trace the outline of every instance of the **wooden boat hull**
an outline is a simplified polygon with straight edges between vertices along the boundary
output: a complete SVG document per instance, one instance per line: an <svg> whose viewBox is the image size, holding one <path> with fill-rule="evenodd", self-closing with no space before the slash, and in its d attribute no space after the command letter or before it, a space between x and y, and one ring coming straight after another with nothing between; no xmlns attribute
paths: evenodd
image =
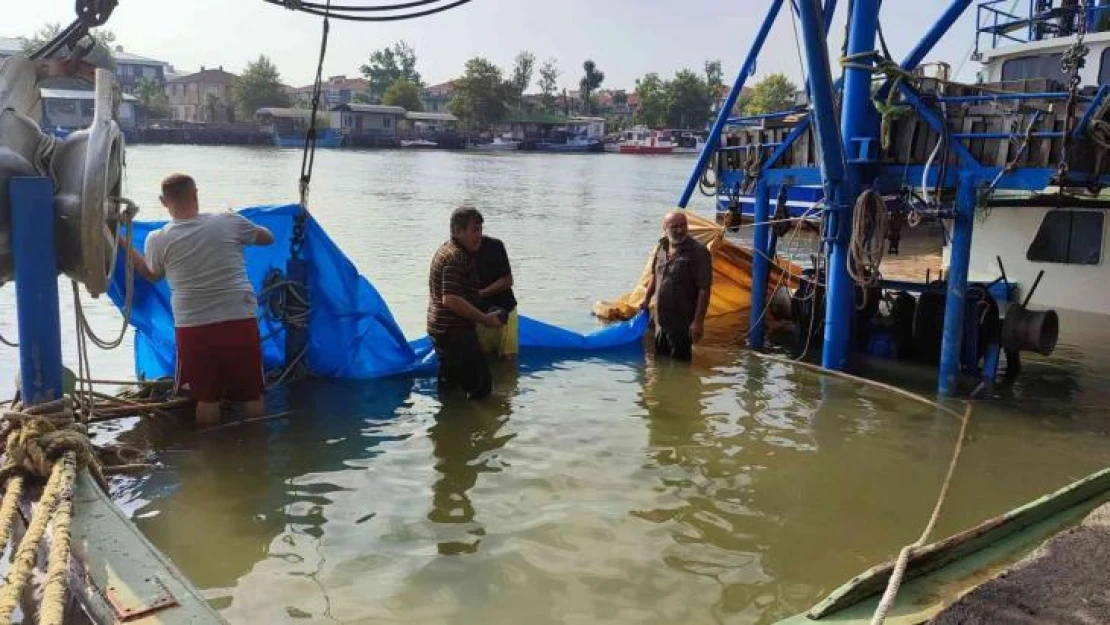
<svg viewBox="0 0 1110 625"><path fill-rule="evenodd" d="M1105 469L1059 490L963 532L922 548L910 559L897 600L885 622L892 624L924 623L972 589L994 577L1053 535L1079 522L1094 509L1110 501L1110 469ZM835 591L807 612L779 621L780 625L798 625L818 623L869 623L889 579L894 563L890 561L866 571Z"/></svg>

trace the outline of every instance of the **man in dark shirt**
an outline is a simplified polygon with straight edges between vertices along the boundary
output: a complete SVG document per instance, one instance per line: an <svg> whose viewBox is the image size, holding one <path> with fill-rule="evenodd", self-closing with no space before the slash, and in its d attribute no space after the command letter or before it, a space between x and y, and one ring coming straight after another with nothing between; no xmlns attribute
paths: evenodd
<svg viewBox="0 0 1110 625"><path fill-rule="evenodd" d="M690 360L692 356L692 345L701 340L704 330L704 320L708 306L712 277L712 260L705 246L688 236L687 218L684 213L676 211L668 214L663 223L665 236L661 238L654 257L654 270L647 291L643 307L648 309L654 295L656 299L655 323L656 327L655 350L657 354L664 354L678 360Z"/></svg>
<svg viewBox="0 0 1110 625"><path fill-rule="evenodd" d="M461 207L452 212L450 224L451 239L440 246L432 260L429 278L429 303L427 315L427 329L439 361L438 386L442 392L460 385L470 399L482 399L492 391L491 374L478 340L476 325L500 327L502 322L497 312L483 313L479 308L477 265L475 257L481 244L483 217L474 207Z"/></svg>
<svg viewBox="0 0 1110 625"><path fill-rule="evenodd" d="M518 354L518 319L516 310L517 304L513 291L513 279L510 262L503 242L493 237L483 236L477 258L479 285L479 296L482 301L482 310L487 312L496 311L501 312L504 324L501 328L478 327L479 340L484 352L497 354L506 359L513 359Z"/></svg>

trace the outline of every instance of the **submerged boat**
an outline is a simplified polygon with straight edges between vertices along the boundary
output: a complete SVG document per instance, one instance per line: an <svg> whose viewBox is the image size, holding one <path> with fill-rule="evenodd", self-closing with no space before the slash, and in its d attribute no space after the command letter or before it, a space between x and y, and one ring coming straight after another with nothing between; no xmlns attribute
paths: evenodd
<svg viewBox="0 0 1110 625"><path fill-rule="evenodd" d="M901 624L925 623L951 609L962 599L972 597L975 589L1010 574L1018 563L1029 567L1029 562L1021 561L1046 540L1081 523L1088 514L1102 506L1103 514L1110 513L1110 469L1104 469L1054 492L952 536L917 549L909 559L896 600L887 614L887 622ZM779 625L803 625L815 623L870 624L896 564L891 561L874 567L856 576L804 613L779 621ZM1049 615L1034 609L1030 598L1020 611L1033 622L1066 622L1059 613ZM1049 564L1054 576L1066 569L1066 557L1056 553L1057 561ZM999 622L1012 622L1010 618L999 617ZM947 622L962 622L958 617Z"/></svg>

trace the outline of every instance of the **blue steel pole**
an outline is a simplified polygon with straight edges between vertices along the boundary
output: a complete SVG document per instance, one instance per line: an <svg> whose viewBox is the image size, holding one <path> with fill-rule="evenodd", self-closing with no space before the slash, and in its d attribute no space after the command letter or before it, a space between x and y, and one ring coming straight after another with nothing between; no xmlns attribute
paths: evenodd
<svg viewBox="0 0 1110 625"><path fill-rule="evenodd" d="M852 329L854 285L848 273L848 252L852 220L851 208L859 194L866 164L872 156L863 152L848 166L831 247L829 270L825 349L822 364L829 369L843 369L847 367ZM860 57L845 69L841 129L845 152L851 154L855 145L866 146L874 145L878 132L878 118L871 100L872 71L858 65L870 66L874 60ZM874 51L880 5L879 0L855 0L849 26L847 53L850 58Z"/></svg>
<svg viewBox="0 0 1110 625"><path fill-rule="evenodd" d="M26 407L62 398L63 387L60 319L54 232L54 188L50 178L28 177L11 178L8 191L11 204L12 241L20 358L21 396Z"/></svg>
<svg viewBox="0 0 1110 625"><path fill-rule="evenodd" d="M834 17L837 4L837 0L825 0L824 12L823 13L824 23L826 34L831 28Z"/></svg>
<svg viewBox="0 0 1110 625"><path fill-rule="evenodd" d="M763 45L783 4L783 0L773 0L770 7L726 100L722 106L680 199L677 205L681 208L686 208L710 157L719 147L720 137L748 77L753 70Z"/></svg>
<svg viewBox="0 0 1110 625"><path fill-rule="evenodd" d="M947 291L938 386L938 391L943 397L955 394L960 368L960 355L963 338L965 303L965 294L967 286L976 200L975 173L968 171L962 171L960 177L957 194L946 289Z"/></svg>
<svg viewBox="0 0 1110 625"><path fill-rule="evenodd" d="M901 66L905 71L910 71L916 68L955 23L967 8L972 4L973 0L954 0L951 4L932 27L909 54L903 60Z"/></svg>
<svg viewBox="0 0 1110 625"><path fill-rule="evenodd" d="M770 217L770 208L769 185L762 176L756 184L754 211L753 246L754 250L751 295L749 338L749 346L754 349L762 349L764 342L763 324L767 294L767 287L769 272L770 242L768 221Z"/></svg>

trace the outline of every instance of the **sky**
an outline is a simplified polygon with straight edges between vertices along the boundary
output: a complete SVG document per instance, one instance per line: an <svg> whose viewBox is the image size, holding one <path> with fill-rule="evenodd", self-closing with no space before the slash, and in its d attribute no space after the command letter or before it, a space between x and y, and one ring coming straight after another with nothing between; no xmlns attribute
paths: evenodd
<svg viewBox="0 0 1110 625"><path fill-rule="evenodd" d="M733 80L772 0L473 0L468 4L434 16L393 23L361 23L333 21L324 74L355 76L372 51L403 39L416 49L419 69L427 85L442 82L460 75L467 59L480 55L508 70L518 52L529 49L539 61L554 58L562 71L561 86L574 90L581 76L583 60L592 59L606 76L602 88L634 88L635 79L652 71L666 77L685 67L701 72L706 60L721 59L727 83ZM107 25L126 51L171 63L180 72L220 66L231 72L240 72L247 62L264 53L275 62L285 83L297 86L310 85L315 75L321 27L321 19L256 0L121 0ZM950 0L886 0L880 17L893 55L901 59L948 4ZM25 37L47 22L71 22L74 0L44 0L9 2L0 36ZM800 81L801 71L790 11L783 9L757 65L756 77L779 71ZM974 11L972 7L929 58L948 61L955 69L967 59L974 39ZM830 46L838 50L842 36L846 0L841 0L837 20L830 32ZM344 0L353 4L382 4L396 0ZM975 73L975 62L967 62L962 76Z"/></svg>

